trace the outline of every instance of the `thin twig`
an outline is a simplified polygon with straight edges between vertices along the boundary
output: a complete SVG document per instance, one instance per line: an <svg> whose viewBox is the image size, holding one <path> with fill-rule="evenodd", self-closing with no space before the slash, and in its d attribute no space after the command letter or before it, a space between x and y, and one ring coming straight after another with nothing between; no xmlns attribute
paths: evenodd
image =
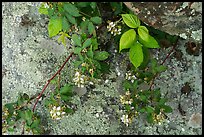
<svg viewBox="0 0 204 137"><path fill-rule="evenodd" d="M39 96L38 96L33 108L33 113L34 111L36 106L43 93L49 84L52 79L59 73L60 73L60 72L68 61L70 59L73 54L73 52L72 52L65 61L58 71L49 79L41 92Z"/></svg>
<svg viewBox="0 0 204 137"><path fill-rule="evenodd" d="M179 39L178 37L173 47L166 57L165 58L161 64L162 66L164 64L167 59L168 59L171 54L175 49L177 45ZM154 83L155 78L157 77L159 73L156 73L151 82L149 90L150 89L151 90Z"/></svg>

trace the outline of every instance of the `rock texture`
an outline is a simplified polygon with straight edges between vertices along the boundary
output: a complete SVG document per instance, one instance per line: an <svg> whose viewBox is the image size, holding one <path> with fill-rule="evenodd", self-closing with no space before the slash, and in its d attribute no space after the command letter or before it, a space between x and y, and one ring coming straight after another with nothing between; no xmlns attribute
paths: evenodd
<svg viewBox="0 0 204 137"><path fill-rule="evenodd" d="M200 2L124 2L125 5L130 9L145 23L153 27L162 31L164 31L172 35L177 35L185 39L190 39L194 40L198 42L201 42L202 38L202 3Z"/></svg>

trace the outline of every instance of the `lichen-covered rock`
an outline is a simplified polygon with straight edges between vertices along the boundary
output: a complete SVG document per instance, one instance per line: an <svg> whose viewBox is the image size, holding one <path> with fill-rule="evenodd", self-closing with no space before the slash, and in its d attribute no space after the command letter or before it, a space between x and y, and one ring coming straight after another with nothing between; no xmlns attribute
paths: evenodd
<svg viewBox="0 0 204 137"><path fill-rule="evenodd" d="M162 31L164 31L172 35L177 35L185 39L190 39L190 38L198 42L201 42L202 36L202 3L200 2L124 2L125 5L130 9L145 23L153 27Z"/></svg>

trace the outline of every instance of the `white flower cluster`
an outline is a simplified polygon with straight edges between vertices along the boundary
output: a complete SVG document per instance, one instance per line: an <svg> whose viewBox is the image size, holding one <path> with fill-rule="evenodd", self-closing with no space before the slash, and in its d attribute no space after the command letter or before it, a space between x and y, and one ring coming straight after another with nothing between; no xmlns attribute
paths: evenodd
<svg viewBox="0 0 204 137"><path fill-rule="evenodd" d="M107 27L108 31L110 31L112 35L116 36L114 35L120 35L121 33L121 26L117 25L118 21L114 22L107 21L109 22L107 23L109 23Z"/></svg>
<svg viewBox="0 0 204 137"><path fill-rule="evenodd" d="M75 76L73 80L75 82L75 86L76 84L77 86L82 88L83 87L84 87L86 76L85 75L81 75L80 72L76 71Z"/></svg>
<svg viewBox="0 0 204 137"><path fill-rule="evenodd" d="M126 76L125 77L127 80L131 80L132 84L134 81L135 80L137 79L135 75L134 75L129 71L125 74Z"/></svg>
<svg viewBox="0 0 204 137"><path fill-rule="evenodd" d="M62 118L62 116L66 115L64 114L66 113L62 111L60 106L56 107L55 105L50 112L50 114L52 118L53 119L54 119L58 120Z"/></svg>
<svg viewBox="0 0 204 137"><path fill-rule="evenodd" d="M127 127L130 122L131 124L131 119L129 119L127 113L126 115L122 115L121 119L123 123L124 123Z"/></svg>
<svg viewBox="0 0 204 137"><path fill-rule="evenodd" d="M133 103L133 99L129 97L131 96L129 95L131 95L129 91L127 91L125 95L121 96L120 94L120 102L123 104L129 104L129 105Z"/></svg>

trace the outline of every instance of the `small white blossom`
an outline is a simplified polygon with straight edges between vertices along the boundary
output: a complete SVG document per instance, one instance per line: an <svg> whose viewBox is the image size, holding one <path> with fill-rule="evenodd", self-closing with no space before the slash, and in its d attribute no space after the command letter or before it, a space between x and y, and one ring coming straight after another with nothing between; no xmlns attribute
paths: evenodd
<svg viewBox="0 0 204 137"><path fill-rule="evenodd" d="M124 124L126 124L127 127L129 123L130 122L128 118L128 115L122 115L121 119Z"/></svg>
<svg viewBox="0 0 204 137"><path fill-rule="evenodd" d="M120 35L121 33L121 26L117 25L119 21L113 22L108 21L109 24L108 24L107 28L109 32L111 32L112 35L117 36L115 35Z"/></svg>
<svg viewBox="0 0 204 137"><path fill-rule="evenodd" d="M57 120L61 119L61 118L65 113L64 111L63 113L60 106L57 106L59 107L53 106L52 110L50 112L51 118Z"/></svg>
<svg viewBox="0 0 204 137"><path fill-rule="evenodd" d="M73 81L75 82L75 86L76 85L79 87L84 87L85 81L85 75L81 75L80 72L76 71L75 76L73 79Z"/></svg>

